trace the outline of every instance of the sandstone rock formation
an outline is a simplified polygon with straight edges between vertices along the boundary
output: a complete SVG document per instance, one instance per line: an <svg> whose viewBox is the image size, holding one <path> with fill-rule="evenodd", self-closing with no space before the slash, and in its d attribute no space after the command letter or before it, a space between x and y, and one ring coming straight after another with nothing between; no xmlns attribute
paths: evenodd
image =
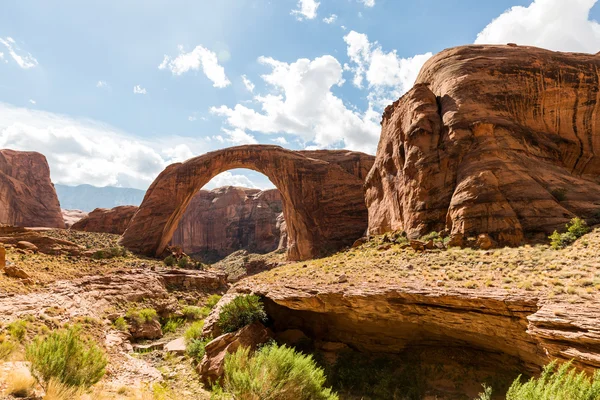
<svg viewBox="0 0 600 400"><path fill-rule="evenodd" d="M288 258L296 260L311 258L353 243L359 237L363 234L367 226L367 211L364 203L363 182L373 162L373 157L362 153L343 151L290 151L277 146L251 145L218 150L166 168L153 183L147 192L143 202L123 236L120 243L132 251L154 256L161 255L170 241L187 207L196 193L216 174L235 168L250 168L265 174L275 185L281 194L288 235Z"/></svg>
<svg viewBox="0 0 600 400"><path fill-rule="evenodd" d="M41 153L6 150L0 150L0 223L9 225L25 227L44 227L65 228L58 199L53 185L50 179L50 170L46 159Z"/></svg>
<svg viewBox="0 0 600 400"><path fill-rule="evenodd" d="M109 233L122 235L138 208L135 206L119 206L111 209L107 209L99 208L92 211L88 215L72 225L72 229L81 231Z"/></svg>
<svg viewBox="0 0 600 400"><path fill-rule="evenodd" d="M80 210L76 210L62 209L62 213L63 219L65 223L66 228L70 228L74 224L80 220L88 216L88 213Z"/></svg>
<svg viewBox="0 0 600 400"><path fill-rule="evenodd" d="M366 180L366 200L369 211L369 233L381 233L392 230L405 230L411 239L431 231L447 230L454 236L475 236L486 232L499 245L516 245L529 238L544 237L556 229L563 230L565 223L576 216L600 223L600 57L586 54L560 53L531 47L486 45L459 47L443 51L429 60L422 69L413 88L399 100L385 110L375 164Z"/></svg>
<svg viewBox="0 0 600 400"><path fill-rule="evenodd" d="M17 247L23 250L33 251L53 255L65 254L77 256L85 252L86 248L70 241L48 236L43 234L44 229L39 229L5 226L0 226L0 243L8 246Z"/></svg>
<svg viewBox="0 0 600 400"><path fill-rule="evenodd" d="M252 253L267 253L278 248L280 237L277 219L282 210L282 201L277 189L263 191L252 189L228 186L208 191L201 190L191 201L182 218L173 236L171 243L179 246L188 254L200 255L204 262L213 262L241 249L245 249Z"/></svg>

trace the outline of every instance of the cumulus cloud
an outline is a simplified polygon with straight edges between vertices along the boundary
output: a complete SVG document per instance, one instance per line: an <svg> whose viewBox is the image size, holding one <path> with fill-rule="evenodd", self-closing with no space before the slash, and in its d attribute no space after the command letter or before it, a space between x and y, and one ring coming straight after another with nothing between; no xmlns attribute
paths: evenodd
<svg viewBox="0 0 600 400"><path fill-rule="evenodd" d="M213 177L211 181L205 185L204 189L212 189L224 186L233 186L251 188L260 189L264 189L261 187L259 187L246 176L239 174L234 174L230 171L226 171Z"/></svg>
<svg viewBox="0 0 600 400"><path fill-rule="evenodd" d="M96 83L96 87L99 88L107 88L108 86L107 82L102 80L100 80Z"/></svg>
<svg viewBox="0 0 600 400"><path fill-rule="evenodd" d="M38 151L46 156L50 165L53 182L70 185L87 184L98 186L118 186L145 189L160 172L170 163L187 159L196 154L206 151L203 144L190 138L166 138L152 142L145 141L106 125L92 121L72 118L67 116L0 103L0 148L7 148L25 151ZM189 146L196 148L194 153Z"/></svg>
<svg viewBox="0 0 600 400"><path fill-rule="evenodd" d="M359 2L363 4L367 7L374 7L375 5L375 0L358 0Z"/></svg>
<svg viewBox="0 0 600 400"><path fill-rule="evenodd" d="M340 86L344 83L342 66L333 56L327 55L313 59L300 59L292 63L287 63L266 57L260 57L259 62L271 68L271 72L260 77L272 88L272 92L254 97L255 102L260 106L260 112L239 103L232 108L224 106L210 108L212 113L226 118L226 122L231 128L270 134L284 133L297 135L306 143L310 142L321 147L337 147L341 146L351 149L374 152L379 134L379 127L371 110L363 114L347 108L343 101L332 92L333 86Z"/></svg>
<svg viewBox="0 0 600 400"><path fill-rule="evenodd" d="M254 137L246 132L242 129L237 128L233 129L225 129L224 127L223 131L226 137L222 141L228 142L237 145L253 144L257 144L258 142Z"/></svg>
<svg viewBox="0 0 600 400"><path fill-rule="evenodd" d="M140 94L144 95L147 94L147 90L139 85L135 85L137 86L134 86L133 91L134 94Z"/></svg>
<svg viewBox="0 0 600 400"><path fill-rule="evenodd" d="M29 102L34 105L36 104L36 101L32 99L29 99Z"/></svg>
<svg viewBox="0 0 600 400"><path fill-rule="evenodd" d="M331 14L329 17L323 18L323 22L327 23L325 24L330 24L334 23L337 19L337 15L335 14Z"/></svg>
<svg viewBox="0 0 600 400"><path fill-rule="evenodd" d="M296 18L300 21L304 19L312 19L316 18L317 14L317 10L320 4L320 3L314 0L299 0L297 5L298 9L292 10L292 15L296 15Z"/></svg>
<svg viewBox="0 0 600 400"><path fill-rule="evenodd" d="M396 49L386 53L377 42L370 42L367 35L352 30L344 38L347 45L347 53L352 64L344 66L354 73L353 83L357 88L362 88L365 79L370 92L368 97L373 108L381 109L398 98L412 87L423 64L432 56L431 52L407 58L398 57Z"/></svg>
<svg viewBox="0 0 600 400"><path fill-rule="evenodd" d="M206 77L213 82L214 87L222 88L227 87L231 83L227 77L224 68L220 65L217 55L213 52L200 45L196 46L191 52L186 53L181 45L178 47L180 52L173 60L170 56L166 55L158 68L162 70L166 69L171 71L173 75L181 75L191 70L198 70L201 68Z"/></svg>
<svg viewBox="0 0 600 400"><path fill-rule="evenodd" d="M247 78L247 76L246 75L242 75L242 80L245 87L250 93L254 92L255 86L251 80Z"/></svg>
<svg viewBox="0 0 600 400"><path fill-rule="evenodd" d="M513 7L495 19L478 34L475 44L504 44L513 42L524 45L531 45L559 51L567 51L597 53L600 49L600 25L589 18L590 11L598 0L535 0L527 7L517 6Z"/></svg>
<svg viewBox="0 0 600 400"><path fill-rule="evenodd" d="M29 53L21 50L13 38L9 37L4 38L0 37L0 44L4 45L7 49L8 53L17 64L20 68L27 69L32 68L38 65L38 61ZM3 53L0 53L2 56L0 58L4 58Z"/></svg>
<svg viewBox="0 0 600 400"><path fill-rule="evenodd" d="M279 144L284 145L288 144L288 141L283 137L276 137L278 138L270 139L274 142Z"/></svg>

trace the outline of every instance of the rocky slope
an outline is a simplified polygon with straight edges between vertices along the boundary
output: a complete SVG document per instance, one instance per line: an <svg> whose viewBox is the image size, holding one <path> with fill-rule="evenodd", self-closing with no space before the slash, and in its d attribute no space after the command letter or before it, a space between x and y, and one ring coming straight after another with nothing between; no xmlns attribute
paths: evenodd
<svg viewBox="0 0 600 400"><path fill-rule="evenodd" d="M46 227L65 228L58 199L50 178L50 170L46 159L42 154L34 152L23 152L4 149L0 151L0 223L16 226L27 227Z"/></svg>
<svg viewBox="0 0 600 400"><path fill-rule="evenodd" d="M229 186L207 191L201 190L193 199L186 210L172 239L172 244L181 246L184 251L189 254L197 254L203 257L207 262L222 258L240 249L245 249L253 253L266 253L277 249L280 241L280 231L277 224L277 219L282 210L282 201L277 189L263 191Z"/></svg>
<svg viewBox="0 0 600 400"><path fill-rule="evenodd" d="M382 133L374 166L366 180L366 200L369 211L369 232L380 233L397 229L406 231L411 238L433 231L446 230L456 235L469 236L487 232L499 244L517 245L525 239L545 237L555 229L563 229L566 222L577 215L596 223L600 218L600 105L599 79L600 57L586 54L560 53L534 47L506 46L466 46L446 50L431 58L422 69L413 88L385 111L382 123Z"/></svg>
<svg viewBox="0 0 600 400"><path fill-rule="evenodd" d="M71 228L79 231L94 232L118 234L122 234L125 230L138 208L137 206L120 206L110 209L99 208L92 211L85 217L73 224Z"/></svg>

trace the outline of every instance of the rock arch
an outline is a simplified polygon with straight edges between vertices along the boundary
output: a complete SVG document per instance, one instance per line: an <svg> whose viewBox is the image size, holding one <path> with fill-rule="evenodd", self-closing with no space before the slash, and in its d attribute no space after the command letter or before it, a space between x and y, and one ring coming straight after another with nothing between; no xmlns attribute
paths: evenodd
<svg viewBox="0 0 600 400"><path fill-rule="evenodd" d="M151 256L160 256L168 244L179 221L193 196L216 175L231 169L240 168L252 169L267 176L280 192L283 200L283 208L288 230L288 259L293 260L310 259L350 244L364 233L368 224L363 188L364 180L374 161L374 157L363 153L342 150L294 151L268 145L250 145L222 149L193 158L185 162L170 165L159 175L149 188L141 205L119 242L132 251Z"/></svg>

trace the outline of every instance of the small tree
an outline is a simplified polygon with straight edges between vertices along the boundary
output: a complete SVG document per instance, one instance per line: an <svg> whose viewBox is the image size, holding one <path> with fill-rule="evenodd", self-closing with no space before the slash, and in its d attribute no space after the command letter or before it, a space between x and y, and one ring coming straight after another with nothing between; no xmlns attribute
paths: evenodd
<svg viewBox="0 0 600 400"><path fill-rule="evenodd" d="M223 306L220 312L217 324L225 333L234 332L247 325L251 324L256 321L266 321L267 318L262 301L257 295L243 295L235 298L230 302Z"/></svg>

